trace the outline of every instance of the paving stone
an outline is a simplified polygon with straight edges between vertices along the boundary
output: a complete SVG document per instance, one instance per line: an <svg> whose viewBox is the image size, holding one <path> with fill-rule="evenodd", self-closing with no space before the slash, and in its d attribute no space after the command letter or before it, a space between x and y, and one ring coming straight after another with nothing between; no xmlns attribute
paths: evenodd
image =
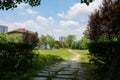
<svg viewBox="0 0 120 80"><path fill-rule="evenodd" d="M38 76L47 77L53 75L51 74L55 74L52 72L48 72L44 73L38 73Z"/></svg>
<svg viewBox="0 0 120 80"><path fill-rule="evenodd" d="M58 72L58 75L72 75L74 71L60 71L62 72Z"/></svg>
<svg viewBox="0 0 120 80"><path fill-rule="evenodd" d="M72 68L65 68L64 71L76 71L78 69Z"/></svg>
<svg viewBox="0 0 120 80"><path fill-rule="evenodd" d="M55 78L51 80L72 80L70 79L65 79L59 78Z"/></svg>
<svg viewBox="0 0 120 80"><path fill-rule="evenodd" d="M73 77L73 75L57 75L56 78L68 79L72 79Z"/></svg>
<svg viewBox="0 0 120 80"><path fill-rule="evenodd" d="M36 77L32 78L32 80L47 80L47 78L45 77Z"/></svg>
<svg viewBox="0 0 120 80"><path fill-rule="evenodd" d="M52 72L57 72L59 70L57 69L45 69L45 71Z"/></svg>
<svg viewBox="0 0 120 80"><path fill-rule="evenodd" d="M51 67L48 69L60 70L62 68L60 67Z"/></svg>

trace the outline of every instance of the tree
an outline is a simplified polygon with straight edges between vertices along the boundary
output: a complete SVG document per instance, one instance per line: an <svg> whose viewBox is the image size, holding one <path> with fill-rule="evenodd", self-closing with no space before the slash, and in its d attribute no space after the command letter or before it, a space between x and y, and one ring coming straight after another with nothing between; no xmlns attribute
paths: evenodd
<svg viewBox="0 0 120 80"><path fill-rule="evenodd" d="M26 31L23 35L22 37L23 41L23 42L30 43L38 43L39 39L38 38L38 33L36 32L32 34L31 34Z"/></svg>
<svg viewBox="0 0 120 80"><path fill-rule="evenodd" d="M48 35L46 36L47 38L47 42L48 44L52 49L55 45L55 40L52 36Z"/></svg>
<svg viewBox="0 0 120 80"><path fill-rule="evenodd" d="M90 15L90 19L88 24L87 31L85 33L90 39L95 41L101 39L116 40L120 40L120 14L119 16L120 12L120 4L116 2L112 3L103 4L103 6L100 6L100 9L95 11L95 12Z"/></svg>
<svg viewBox="0 0 120 80"><path fill-rule="evenodd" d="M47 40L46 36L42 35L41 36L39 39L39 44L41 45L45 45L45 50L47 47Z"/></svg>
<svg viewBox="0 0 120 80"><path fill-rule="evenodd" d="M85 36L83 36L81 40L79 42L79 49L88 49L88 45L90 42L90 40Z"/></svg>
<svg viewBox="0 0 120 80"><path fill-rule="evenodd" d="M40 5L41 0L0 0L0 9L3 10L13 9L17 7L17 5L23 3L28 4L33 7L33 6L37 6ZM82 4L83 3L86 3L88 5L90 5L88 4L94 1L95 0L80 0ZM110 2L114 2L114 0L104 0L105 3ZM115 1L120 3L120 0L115 0Z"/></svg>
<svg viewBox="0 0 120 80"><path fill-rule="evenodd" d="M89 4L90 3L94 0L81 0L81 3L86 3L88 6Z"/></svg>
<svg viewBox="0 0 120 80"><path fill-rule="evenodd" d="M68 35L65 41L65 43L68 48L72 48L72 45L75 40L75 35Z"/></svg>
<svg viewBox="0 0 120 80"><path fill-rule="evenodd" d="M0 0L0 9L4 10L13 9L17 7L17 5L23 3L28 4L33 7L33 6L37 6L40 5L41 0Z"/></svg>
<svg viewBox="0 0 120 80"><path fill-rule="evenodd" d="M49 45L52 49L55 45L55 40L52 36L48 35L41 35L40 40L39 38L39 43L40 45L44 45L45 47L45 49L47 49L47 45Z"/></svg>
<svg viewBox="0 0 120 80"><path fill-rule="evenodd" d="M100 28L101 22L100 24L101 20L99 16L99 11L96 10L95 13L92 13L89 18L90 18L89 23L87 29L89 33L85 35L88 35L91 40L98 40L101 34Z"/></svg>
<svg viewBox="0 0 120 80"><path fill-rule="evenodd" d="M0 43L4 43L7 42L7 35L3 33L0 33Z"/></svg>

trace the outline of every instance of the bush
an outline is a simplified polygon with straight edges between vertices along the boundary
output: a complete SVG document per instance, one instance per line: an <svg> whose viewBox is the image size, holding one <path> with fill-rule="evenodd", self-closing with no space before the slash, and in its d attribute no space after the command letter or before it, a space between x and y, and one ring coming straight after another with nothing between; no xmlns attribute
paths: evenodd
<svg viewBox="0 0 120 80"><path fill-rule="evenodd" d="M120 49L120 41L111 41L107 42L103 41L105 42L93 42L89 44L89 51L91 55L92 56L91 61L94 62L95 65L97 65L97 73L101 74L98 76L100 76L105 80L120 80L120 75L119 77L120 73L120 62L119 64L120 58L120 53L119 55Z"/></svg>
<svg viewBox="0 0 120 80"><path fill-rule="evenodd" d="M98 70L102 71L103 73L103 70L105 74L105 70L107 73L108 69L110 74L112 73L115 74L112 72L110 72L116 70L115 68L118 67L118 64L120 65L120 64L115 61L118 61L119 60L120 54L119 55L120 49L120 41L110 41L112 42L108 41L110 42L93 42L89 44L89 50L91 57L92 55L91 61L98 66ZM117 66L115 65L116 63L117 65ZM112 70L111 69L112 67Z"/></svg>
<svg viewBox="0 0 120 80"><path fill-rule="evenodd" d="M33 44L23 43L0 43L0 79L8 79L8 77L12 77L12 75L20 74L28 71L32 66L32 59L34 56L34 54L32 50L34 49L34 45Z"/></svg>

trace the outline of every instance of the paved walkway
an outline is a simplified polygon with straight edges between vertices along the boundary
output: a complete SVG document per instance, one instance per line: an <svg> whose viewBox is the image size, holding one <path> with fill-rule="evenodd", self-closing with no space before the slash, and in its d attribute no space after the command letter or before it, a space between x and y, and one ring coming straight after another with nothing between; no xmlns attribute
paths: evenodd
<svg viewBox="0 0 120 80"><path fill-rule="evenodd" d="M52 65L48 68L45 69L39 73L38 74L37 76L32 78L32 80L79 80L75 77L77 76L79 64L77 62L79 61L80 57L80 55L71 50L67 50L75 54L74 58L70 59L71 60L64 61L60 63L55 63L57 64Z"/></svg>

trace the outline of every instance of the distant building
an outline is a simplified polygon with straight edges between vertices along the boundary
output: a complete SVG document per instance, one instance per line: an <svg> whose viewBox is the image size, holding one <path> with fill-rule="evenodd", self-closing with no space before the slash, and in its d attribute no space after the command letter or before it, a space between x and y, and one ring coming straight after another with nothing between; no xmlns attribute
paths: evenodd
<svg viewBox="0 0 120 80"><path fill-rule="evenodd" d="M59 39L59 41L65 41L66 37L62 36L60 36Z"/></svg>
<svg viewBox="0 0 120 80"><path fill-rule="evenodd" d="M25 42L37 42L38 40L38 36L37 32L33 32L29 30L27 30L23 28L21 28L8 32L7 33L8 35L13 36L18 36L20 41L23 40Z"/></svg>
<svg viewBox="0 0 120 80"><path fill-rule="evenodd" d="M8 27L6 26L0 25L0 33L4 33L8 31Z"/></svg>

